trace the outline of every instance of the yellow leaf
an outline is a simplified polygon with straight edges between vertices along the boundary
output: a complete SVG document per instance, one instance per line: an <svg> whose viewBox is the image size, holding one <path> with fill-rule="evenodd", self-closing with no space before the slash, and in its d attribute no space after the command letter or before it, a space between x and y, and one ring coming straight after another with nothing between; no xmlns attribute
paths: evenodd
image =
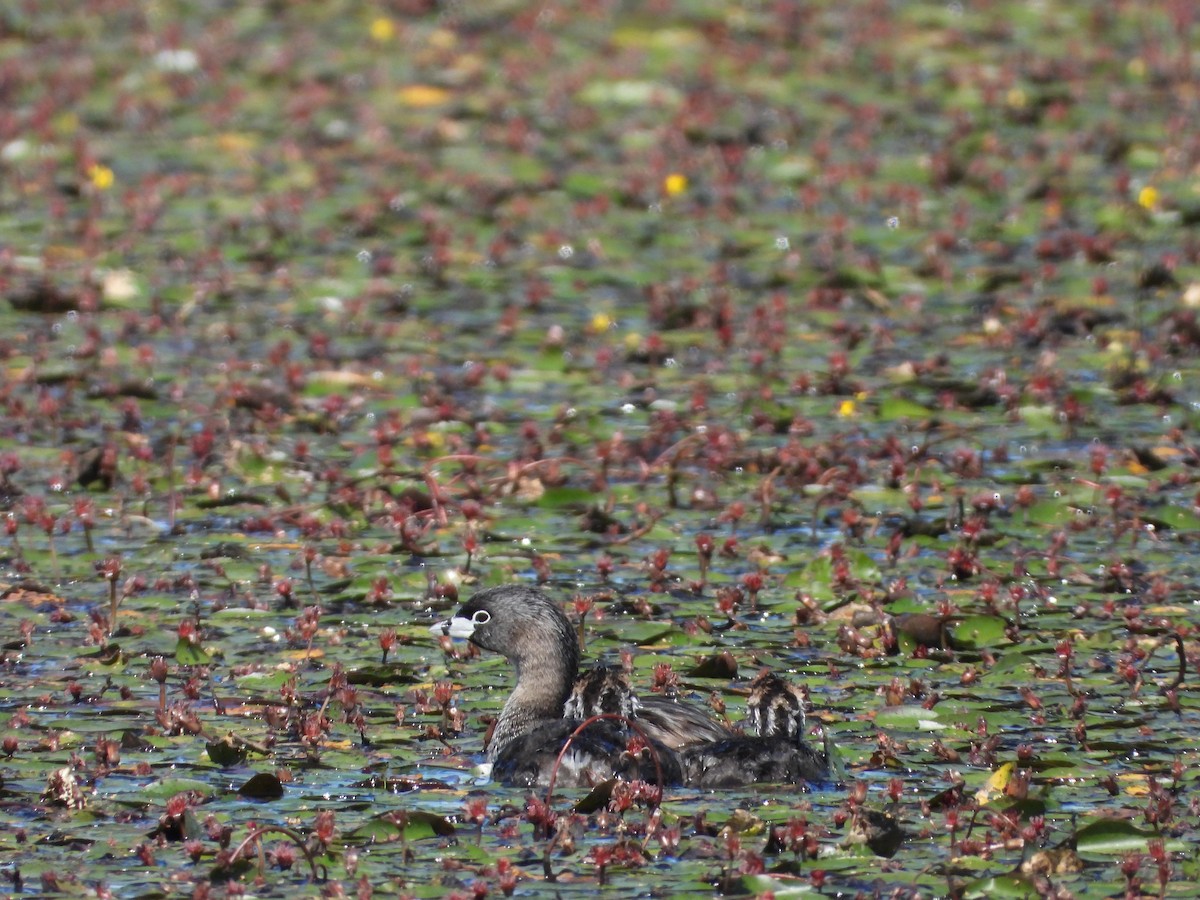
<svg viewBox="0 0 1200 900"><path fill-rule="evenodd" d="M1139 205L1148 210L1152 210L1157 207L1159 199L1159 192L1153 186L1147 185L1140 190L1138 196L1137 201Z"/></svg>
<svg viewBox="0 0 1200 900"><path fill-rule="evenodd" d="M432 107L445 103L449 98L449 92L439 87L428 85L410 85L398 90L398 99L405 106L420 108Z"/></svg>
<svg viewBox="0 0 1200 900"><path fill-rule="evenodd" d="M1004 764L994 771L982 788L976 792L975 799L979 804L984 805L997 798L1003 796L1005 789L1015 767L1015 763L1009 762Z"/></svg>
<svg viewBox="0 0 1200 900"><path fill-rule="evenodd" d="M279 655L285 659L300 660L317 659L324 656L324 650L315 647L308 650L302 649L293 649L285 650Z"/></svg>

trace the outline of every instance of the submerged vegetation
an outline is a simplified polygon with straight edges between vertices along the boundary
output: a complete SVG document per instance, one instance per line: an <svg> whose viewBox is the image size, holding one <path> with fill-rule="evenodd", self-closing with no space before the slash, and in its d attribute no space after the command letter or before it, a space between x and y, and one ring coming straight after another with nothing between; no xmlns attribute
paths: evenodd
<svg viewBox="0 0 1200 900"><path fill-rule="evenodd" d="M119 897L583 895L807 893L869 897L1187 897L1200 877L1197 719L1200 355L1200 152L1195 10L1189 2L816 2L328 3L16 0L0 10L0 810L0 873L10 894ZM475 781L471 771L509 686L505 661L429 635L427 627L483 585L536 583L561 601L592 658L627 667L639 691L684 694L738 723L750 680L766 665L802 684L845 779L837 789L658 790L641 782L535 794Z"/></svg>

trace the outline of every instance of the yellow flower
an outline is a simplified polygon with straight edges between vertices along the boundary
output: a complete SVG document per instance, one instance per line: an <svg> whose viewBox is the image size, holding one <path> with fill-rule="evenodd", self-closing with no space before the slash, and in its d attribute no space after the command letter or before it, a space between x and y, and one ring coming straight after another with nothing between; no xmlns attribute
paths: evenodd
<svg viewBox="0 0 1200 900"><path fill-rule="evenodd" d="M856 410L856 406L854 400L846 399L840 403L836 414L841 417L846 418L853 416Z"/></svg>
<svg viewBox="0 0 1200 900"><path fill-rule="evenodd" d="M688 186L688 180L686 176L680 173L671 173L666 176L663 183L663 189L667 196L675 196L685 191Z"/></svg>
<svg viewBox="0 0 1200 900"><path fill-rule="evenodd" d="M591 320L591 330L595 333L602 333L607 331L613 324L610 316L605 313L596 313Z"/></svg>
<svg viewBox="0 0 1200 900"><path fill-rule="evenodd" d="M115 177L112 169L104 165L97 163L93 163L87 169L87 176L90 182L95 189L103 191L112 187Z"/></svg>
<svg viewBox="0 0 1200 900"><path fill-rule="evenodd" d="M384 16L380 16L371 21L370 28L370 35L372 39L378 43L385 43L391 40L395 35L395 26L393 20Z"/></svg>
<svg viewBox="0 0 1200 900"><path fill-rule="evenodd" d="M1152 210L1157 207L1159 199L1159 192L1153 186L1147 185L1140 190L1137 199L1139 205L1148 210Z"/></svg>

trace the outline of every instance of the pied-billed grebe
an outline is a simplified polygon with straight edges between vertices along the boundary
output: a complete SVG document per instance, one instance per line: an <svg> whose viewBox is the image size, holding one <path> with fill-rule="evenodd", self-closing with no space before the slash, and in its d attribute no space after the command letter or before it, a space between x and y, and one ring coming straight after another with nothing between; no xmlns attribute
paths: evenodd
<svg viewBox="0 0 1200 900"><path fill-rule="evenodd" d="M592 785L615 776L662 782L703 787L731 786L759 781L816 782L829 778L826 759L803 742L803 711L798 691L776 678L781 688L757 689L751 696L750 721L758 735L738 735L701 709L660 697L636 698L622 672L601 666L579 678L580 650L574 630L559 606L542 592L519 584L486 589L474 595L453 617L431 626L431 633L467 639L478 646L503 654L515 667L516 683L497 720L486 758L492 765L492 777L505 783L528 786L548 784L555 759L566 738L588 717L604 714L623 715L637 725L635 730L614 719L597 720L573 740L556 777L561 785ZM643 748L642 734L648 739L650 749Z"/></svg>
<svg viewBox="0 0 1200 900"><path fill-rule="evenodd" d="M720 741L696 745L681 751L685 782L693 787L712 788L732 787L757 782L822 784L831 779L828 756L805 742L803 698L798 688L769 672L764 672L753 681L747 703L747 722L750 733Z"/></svg>
<svg viewBox="0 0 1200 900"><path fill-rule="evenodd" d="M580 650L575 634L562 610L540 591L516 585L492 588L479 592L452 617L430 627L433 633L468 639L477 646L503 654L515 667L516 683L497 720L487 752L493 778L507 784L548 786L561 747L586 716L566 717L565 706L579 668ZM590 786L616 776L657 783L678 784L682 780L680 764L674 751L648 734L650 747L629 746L634 733L619 720L603 719L592 723L572 741L555 777L557 784Z"/></svg>

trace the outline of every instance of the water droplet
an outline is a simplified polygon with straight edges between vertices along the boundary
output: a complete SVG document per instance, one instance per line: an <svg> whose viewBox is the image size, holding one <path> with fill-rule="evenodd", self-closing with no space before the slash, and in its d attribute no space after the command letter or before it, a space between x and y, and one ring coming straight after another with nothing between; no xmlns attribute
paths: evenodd
<svg viewBox="0 0 1200 900"><path fill-rule="evenodd" d="M621 410L623 414L630 415L636 411L636 406L632 403L626 403L621 406Z"/></svg>
<svg viewBox="0 0 1200 900"><path fill-rule="evenodd" d="M1182 374L1177 371L1172 374L1173 380L1178 381L1182 381Z"/></svg>
<svg viewBox="0 0 1200 900"><path fill-rule="evenodd" d="M364 248L359 250L356 255L357 260L361 263L366 264L371 262L373 258L373 253L369 250Z"/></svg>
<svg viewBox="0 0 1200 900"><path fill-rule="evenodd" d="M775 246L777 250L784 251L790 249L790 242L786 235L780 235L775 237Z"/></svg>
<svg viewBox="0 0 1200 900"><path fill-rule="evenodd" d="M668 368L673 368L678 366L677 360L673 357L669 357L664 361L663 365Z"/></svg>
<svg viewBox="0 0 1200 900"><path fill-rule="evenodd" d="M897 230L900 226L900 222L899 218L895 216L892 216L888 218L886 223L888 228L891 230Z"/></svg>
<svg viewBox="0 0 1200 900"><path fill-rule="evenodd" d="M1062 496L1061 491L1056 490L1055 492L1054 490L1053 497L1058 500Z"/></svg>
<svg viewBox="0 0 1200 900"><path fill-rule="evenodd" d="M558 255L560 258L565 260L571 258L574 254L574 247L568 244L564 244L558 248Z"/></svg>
<svg viewBox="0 0 1200 900"><path fill-rule="evenodd" d="M947 11L952 15L960 17L964 15L964 5L958 0L952 0L954 1L947 4Z"/></svg>

